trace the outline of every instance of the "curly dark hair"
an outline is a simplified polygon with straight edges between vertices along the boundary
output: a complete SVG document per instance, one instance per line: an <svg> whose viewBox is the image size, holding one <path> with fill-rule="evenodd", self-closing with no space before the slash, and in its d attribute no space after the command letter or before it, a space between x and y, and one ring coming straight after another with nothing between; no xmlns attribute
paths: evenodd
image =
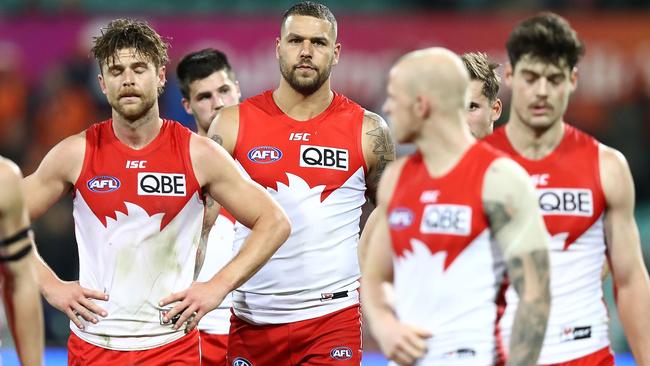
<svg viewBox="0 0 650 366"><path fill-rule="evenodd" d="M158 68L167 64L169 60L167 52L169 44L163 40L160 36L147 22L128 19L117 19L110 22L107 27L102 29L100 37L94 37L94 45L91 50L93 55L99 64L100 68L109 61L113 62L119 50L127 48L134 48L137 54L146 57Z"/></svg>
<svg viewBox="0 0 650 366"><path fill-rule="evenodd" d="M487 54L478 52L470 52L462 55L461 58L465 65L469 73L471 80L477 80L483 82L482 94L486 96L490 102L495 102L500 86L500 78L496 70L501 65L489 61Z"/></svg>
<svg viewBox="0 0 650 366"><path fill-rule="evenodd" d="M560 66L564 61L570 70L576 66L585 51L585 46L579 38L576 31L572 28L567 20L556 14L549 12L543 12L520 23L511 33L506 45L509 59L513 68L520 59L525 56L530 56Z"/></svg>

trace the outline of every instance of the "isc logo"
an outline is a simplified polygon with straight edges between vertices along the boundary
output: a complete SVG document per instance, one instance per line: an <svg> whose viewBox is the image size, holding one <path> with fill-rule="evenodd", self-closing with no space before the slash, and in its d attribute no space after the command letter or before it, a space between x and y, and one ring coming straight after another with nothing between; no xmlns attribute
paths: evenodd
<svg viewBox="0 0 650 366"><path fill-rule="evenodd" d="M442 234L466 236L470 234L472 218L472 208L469 206L450 204L430 204L425 206L420 227L420 231L425 234Z"/></svg>
<svg viewBox="0 0 650 366"><path fill-rule="evenodd" d="M254 148L249 151L248 156L249 160L253 162L263 164L272 163L277 161L281 159L283 154L281 150L275 147L269 146L260 146Z"/></svg>
<svg viewBox="0 0 650 366"><path fill-rule="evenodd" d="M184 174L176 174L158 173L142 172L138 174L138 195L171 196L186 196L186 183Z"/></svg>
<svg viewBox="0 0 650 366"><path fill-rule="evenodd" d="M593 202L591 190L587 189L555 188L538 189L539 201L539 205L543 215L558 215L581 216L589 217L593 215Z"/></svg>
<svg viewBox="0 0 650 366"><path fill-rule="evenodd" d="M404 229L408 227L412 224L414 218L414 214L410 209L402 207L397 207L390 212L388 219L388 223L391 228L395 230L400 230Z"/></svg>
<svg viewBox="0 0 650 366"><path fill-rule="evenodd" d="M348 150L335 148L309 145L301 145L300 160L300 167L313 167L348 171Z"/></svg>
<svg viewBox="0 0 650 366"><path fill-rule="evenodd" d="M335 359L336 360L350 360L352 357L352 350L348 347L336 347L331 350L330 353L331 358Z"/></svg>
<svg viewBox="0 0 650 366"><path fill-rule="evenodd" d="M120 187L121 183L117 178L110 176L99 176L93 178L87 182L88 189L94 192L100 193L104 193L111 192L116 190Z"/></svg>

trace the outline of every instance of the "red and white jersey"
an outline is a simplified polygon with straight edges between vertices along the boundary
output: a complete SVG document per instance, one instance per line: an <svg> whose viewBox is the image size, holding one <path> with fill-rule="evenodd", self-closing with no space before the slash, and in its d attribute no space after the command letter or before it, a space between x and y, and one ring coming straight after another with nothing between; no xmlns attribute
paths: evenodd
<svg viewBox="0 0 650 366"><path fill-rule="evenodd" d="M204 262L196 281L204 282L209 280L232 259L233 253L234 225L235 219L224 209L221 210L214 224L209 233ZM232 295L228 294L221 304L217 308L203 316L199 323L198 327L200 330L210 334L229 334L232 299Z"/></svg>
<svg viewBox="0 0 650 366"><path fill-rule="evenodd" d="M365 201L365 180L366 168L361 145L361 135L364 109L336 92L330 107L314 118L306 121L297 121L284 114L274 102L271 90L247 100L239 106L240 120L238 136L233 155L248 176L265 188L287 213L292 225L292 231L288 239L258 273L233 293L233 306L235 315L255 324L281 324L319 317L358 303L359 271L357 252L361 207ZM238 224L235 235L235 253L239 250L249 230Z"/></svg>
<svg viewBox="0 0 650 366"><path fill-rule="evenodd" d="M606 247L604 233L603 219L606 203L600 180L599 157L599 144L595 139L573 127L565 124L563 139L552 153L540 160L530 160L517 153L509 141L503 127L497 130L484 140L508 154L530 174L539 196L539 205L551 238L550 244L551 286L552 301L549 322L539 363L546 364L569 361L597 351L609 345L608 332L608 316L603 297L601 275L605 258ZM504 336L508 339L517 302L517 296L513 288L507 291L507 310L502 323Z"/></svg>
<svg viewBox="0 0 650 366"><path fill-rule="evenodd" d="M112 120L94 125L86 130L86 148L82 170L74 186L73 212L80 265L80 286L105 292L110 296L107 302L95 301L109 313L96 324L83 321L85 329L80 330L70 322L70 327L77 336L90 343L105 348L117 350L140 350L152 348L174 341L184 335L183 328L175 332L170 324L163 324L162 320L165 309L158 307L159 301L172 293L185 289L192 283L196 252L199 240L204 205L200 187L193 171L189 151L190 131L176 122L165 120L157 137L143 149L135 150L120 142L113 133Z"/></svg>
<svg viewBox="0 0 650 366"><path fill-rule="evenodd" d="M427 340L428 352L416 365L494 365L503 363L503 353L497 323L503 309L505 264L501 249L491 238L487 217L484 212L482 197L484 176L491 163L503 154L480 142L472 146L453 169L443 176L434 178L429 175L421 154L417 152L405 162L387 210L388 221L394 256L394 289L396 313L400 321L430 331L433 336Z"/></svg>

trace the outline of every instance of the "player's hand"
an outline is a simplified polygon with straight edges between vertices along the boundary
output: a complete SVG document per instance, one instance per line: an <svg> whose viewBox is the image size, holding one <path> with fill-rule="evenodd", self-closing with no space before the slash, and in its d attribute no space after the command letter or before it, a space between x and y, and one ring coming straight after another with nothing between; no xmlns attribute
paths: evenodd
<svg viewBox="0 0 650 366"><path fill-rule="evenodd" d="M162 299L159 304L162 307L172 303L178 302L164 317L162 321L166 323L178 315L181 315L174 323L173 327L174 331L178 329L187 322L185 332L188 333L196 327L203 316L217 307L223 300L226 294L222 294L207 282L193 282L189 288L183 291L173 294Z"/></svg>
<svg viewBox="0 0 650 366"><path fill-rule="evenodd" d="M402 366L412 365L427 352L427 344L426 340L432 336L428 331L415 327L400 323L393 317L393 319L385 321L376 337L379 344L380 348L386 357Z"/></svg>
<svg viewBox="0 0 650 366"><path fill-rule="evenodd" d="M73 323L80 329L85 329L79 318L80 317L89 322L96 323L99 321L98 316L106 317L108 312L90 300L93 299L105 301L108 300L108 294L102 292L81 287L77 281L57 281L42 292L48 303L60 311L66 314Z"/></svg>

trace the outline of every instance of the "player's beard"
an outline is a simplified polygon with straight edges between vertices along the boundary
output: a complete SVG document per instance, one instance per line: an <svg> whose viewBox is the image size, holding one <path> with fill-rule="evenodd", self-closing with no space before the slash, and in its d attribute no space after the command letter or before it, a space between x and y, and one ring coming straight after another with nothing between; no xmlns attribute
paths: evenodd
<svg viewBox="0 0 650 366"><path fill-rule="evenodd" d="M316 92L328 79L330 75L332 64L331 60L324 68L319 68L310 62L304 62L294 65L292 65L287 62L280 56L280 70L283 77L292 88L302 95L307 96ZM311 78L299 77L297 66L305 63L315 68L316 76Z"/></svg>
<svg viewBox="0 0 650 366"><path fill-rule="evenodd" d="M120 97L116 100L112 101L111 105L114 110L128 121L133 122L137 121L148 113L154 105L157 97L149 95L143 94L139 94L140 102L135 104L129 104L125 105L120 103Z"/></svg>

